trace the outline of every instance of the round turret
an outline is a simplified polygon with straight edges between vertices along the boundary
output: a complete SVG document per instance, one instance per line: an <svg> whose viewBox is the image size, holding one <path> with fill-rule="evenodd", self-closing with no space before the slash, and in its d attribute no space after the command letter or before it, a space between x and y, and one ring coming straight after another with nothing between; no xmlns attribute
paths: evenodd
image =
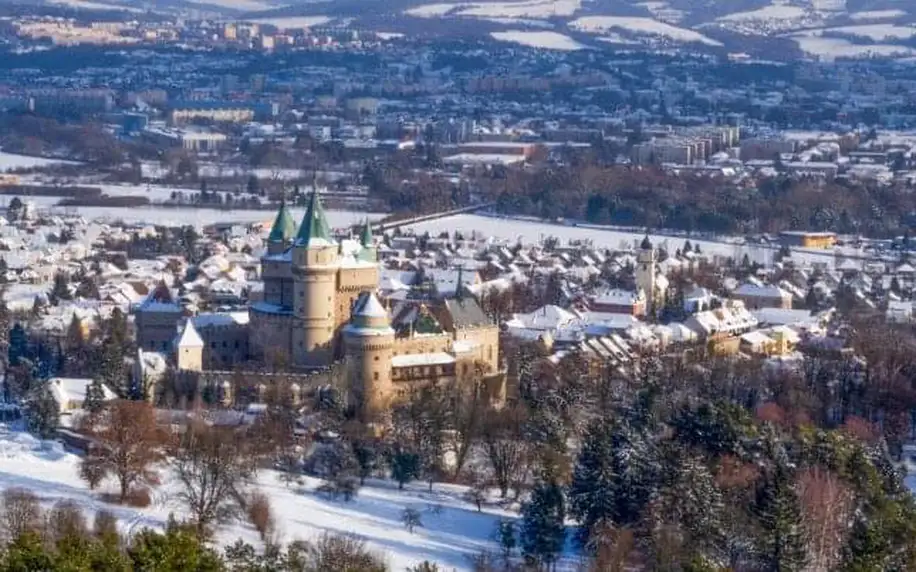
<svg viewBox="0 0 916 572"><path fill-rule="evenodd" d="M351 321L343 330L346 352L347 374L351 392L356 401L360 404L364 416L371 419L387 410L393 391L391 376L391 361L394 344L394 331L391 327L388 312L372 292L360 296L355 305Z"/></svg>

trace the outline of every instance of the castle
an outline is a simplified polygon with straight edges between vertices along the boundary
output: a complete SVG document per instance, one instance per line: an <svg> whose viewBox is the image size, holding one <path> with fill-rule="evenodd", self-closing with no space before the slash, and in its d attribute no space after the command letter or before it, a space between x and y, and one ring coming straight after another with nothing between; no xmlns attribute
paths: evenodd
<svg viewBox="0 0 916 572"><path fill-rule="evenodd" d="M385 411L393 400L418 385L448 381L483 382L492 399L500 399L504 390L499 365L499 331L460 283L453 297L434 297L419 289L396 303L378 299L379 264L370 225L365 226L358 240L336 240L331 232L318 193L313 193L298 230L285 204L281 204L267 239L267 250L261 260L262 299L250 302L247 312L213 313L184 317L181 308L167 288L157 288L136 312L139 347L149 351L173 351L172 358L178 370L188 372L228 371L246 363L285 367L297 372L317 371L343 362L351 394L367 415Z"/></svg>

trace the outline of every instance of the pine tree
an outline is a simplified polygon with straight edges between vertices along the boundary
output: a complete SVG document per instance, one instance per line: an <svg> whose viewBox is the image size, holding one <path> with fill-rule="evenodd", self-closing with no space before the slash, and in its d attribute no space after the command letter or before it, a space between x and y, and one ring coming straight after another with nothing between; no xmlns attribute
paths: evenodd
<svg viewBox="0 0 916 572"><path fill-rule="evenodd" d="M104 407L105 397L104 389L100 381L93 379L86 387L86 392L82 407L82 408L90 413L94 414L98 412Z"/></svg>
<svg viewBox="0 0 916 572"><path fill-rule="evenodd" d="M803 570L806 559L806 546L803 531L801 508L794 486L792 475L785 460L779 460L766 477L758 493L757 502L757 515L761 526L760 553L765 569L780 572L790 572Z"/></svg>
<svg viewBox="0 0 916 572"><path fill-rule="evenodd" d="M722 492L716 485L713 476L701 458L689 455L678 460L676 467L672 467L673 475L669 485L660 491L657 507L654 515L656 527L666 524L676 525L682 532L684 545L692 550L695 556L714 559L718 556L717 551L724 536L722 520L724 508Z"/></svg>
<svg viewBox="0 0 916 572"><path fill-rule="evenodd" d="M563 493L557 482L539 482L532 491L530 501L524 505L522 514L523 518L520 536L522 551L526 560L533 565L539 565L550 569L555 563L565 544L565 529L564 522L566 514Z"/></svg>
<svg viewBox="0 0 916 572"><path fill-rule="evenodd" d="M36 388L28 403L28 430L43 439L49 439L54 437L58 426L60 411L57 402L53 397L47 384L42 384L40 387Z"/></svg>
<svg viewBox="0 0 916 572"><path fill-rule="evenodd" d="M56 307L61 301L70 300L72 297L69 288L69 277L62 272L57 272L54 276L53 285L48 297L50 304Z"/></svg>
<svg viewBox="0 0 916 572"><path fill-rule="evenodd" d="M570 512L581 524L580 540L587 543L594 528L600 525L628 526L639 521L654 488L654 477L651 468L653 454L643 436L625 425L617 424L602 419L594 422L585 435L569 489Z"/></svg>

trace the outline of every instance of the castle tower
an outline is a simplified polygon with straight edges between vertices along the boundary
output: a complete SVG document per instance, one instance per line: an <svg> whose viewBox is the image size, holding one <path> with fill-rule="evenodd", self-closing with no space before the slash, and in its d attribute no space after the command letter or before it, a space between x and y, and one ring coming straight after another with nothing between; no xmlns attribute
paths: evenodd
<svg viewBox="0 0 916 572"><path fill-rule="evenodd" d="M362 261L375 263L378 262L378 253L374 242L374 238L372 232L371 224L368 219L367 219L360 235L360 242L362 249L359 255L359 259Z"/></svg>
<svg viewBox="0 0 916 572"><path fill-rule="evenodd" d="M284 195L282 200L268 237L267 246L269 256L283 253L291 244L296 235L296 228L295 223L287 207Z"/></svg>
<svg viewBox="0 0 916 572"><path fill-rule="evenodd" d="M646 298L646 315L649 316L653 315L655 311L656 285L656 266L655 251L652 244L647 234L641 244L637 256L637 266L635 276L637 290L641 290L644 294Z"/></svg>
<svg viewBox="0 0 916 572"><path fill-rule="evenodd" d="M292 341L293 363L298 366L316 367L329 365L333 358L333 343L335 336L335 312L339 255L337 243L333 240L317 190L314 190L293 247L292 266L294 285L293 311L294 319Z"/></svg>
<svg viewBox="0 0 916 572"><path fill-rule="evenodd" d="M178 371L203 372L203 353L205 344L202 338L197 331L190 319L185 322L184 328L176 344L176 358Z"/></svg>
<svg viewBox="0 0 916 572"><path fill-rule="evenodd" d="M351 321L343 330L343 335L346 346L346 358L348 383L355 402L359 403L364 416L371 419L386 411L393 393L391 374L391 363L395 333L390 324L390 319L387 311L373 292L366 292L358 298L354 307Z"/></svg>

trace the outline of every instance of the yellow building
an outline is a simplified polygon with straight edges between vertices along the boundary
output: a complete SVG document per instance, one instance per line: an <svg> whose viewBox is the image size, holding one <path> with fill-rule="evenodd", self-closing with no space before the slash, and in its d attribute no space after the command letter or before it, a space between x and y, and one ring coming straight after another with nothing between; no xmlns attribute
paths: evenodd
<svg viewBox="0 0 916 572"><path fill-rule="evenodd" d="M831 232L784 231L780 233L780 240L783 245L790 246L810 248L821 248L825 249L834 247L836 244L836 234Z"/></svg>

